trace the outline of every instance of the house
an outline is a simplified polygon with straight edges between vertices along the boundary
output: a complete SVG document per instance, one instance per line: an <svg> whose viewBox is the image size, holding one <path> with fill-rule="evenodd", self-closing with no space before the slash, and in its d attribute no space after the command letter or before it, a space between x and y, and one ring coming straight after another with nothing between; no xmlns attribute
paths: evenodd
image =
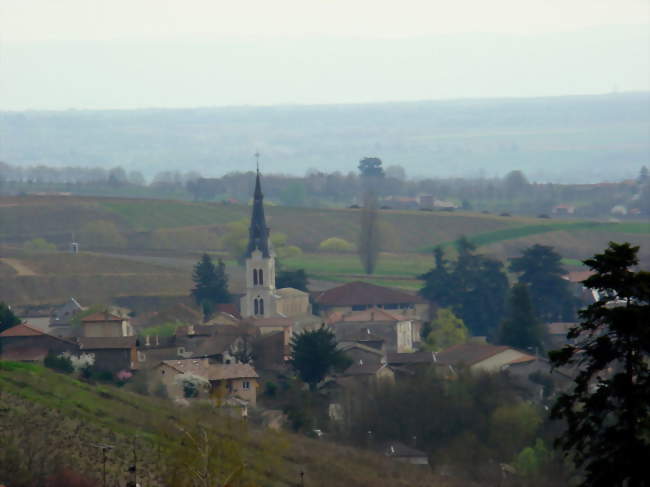
<svg viewBox="0 0 650 487"><path fill-rule="evenodd" d="M74 353L78 350L77 344L72 340L52 335L36 328L27 323L22 323L0 332L0 358L6 360L40 362L50 353L58 355L65 352Z"/></svg>
<svg viewBox="0 0 650 487"><path fill-rule="evenodd" d="M532 361L536 360L536 357L507 346L497 346L483 342L469 342L461 344L454 345L435 354L437 366L466 367L475 372L498 372L511 364Z"/></svg>
<svg viewBox="0 0 650 487"><path fill-rule="evenodd" d="M88 337L103 338L126 337L135 335L128 319L115 313L107 311L101 311L82 318L82 337Z"/></svg>
<svg viewBox="0 0 650 487"><path fill-rule="evenodd" d="M400 442L393 441L395 442L386 442L381 449L384 455L397 461L419 465L428 465L429 463L428 457L426 453L415 448L410 447Z"/></svg>
<svg viewBox="0 0 650 487"><path fill-rule="evenodd" d="M380 381L394 382L395 378L395 373L384 361L376 362L377 361L364 362L361 358L350 365L345 371L334 376L337 383L344 387L356 386L360 384L369 385L376 383Z"/></svg>
<svg viewBox="0 0 650 487"><path fill-rule="evenodd" d="M351 342L339 342L337 348L345 353L345 355L356 363L362 361L365 363L379 363L386 361L385 353L381 349L356 341Z"/></svg>
<svg viewBox="0 0 650 487"><path fill-rule="evenodd" d="M169 360L161 362L153 369L157 381L164 384L171 398L184 398L183 380L192 376L196 376L209 383L209 390L201 392L198 397L207 396L222 401L234 397L245 401L255 407L259 376L253 367L248 364L214 364L205 359L184 359L180 360Z"/></svg>
<svg viewBox="0 0 650 487"><path fill-rule="evenodd" d="M556 215L571 215L575 214L575 210L576 210L575 206L566 204L559 204L561 205L557 205L552 208L552 213Z"/></svg>
<svg viewBox="0 0 650 487"><path fill-rule="evenodd" d="M81 337L77 338L80 352L94 356L94 367L99 370L115 373L124 370L133 370L138 368L136 341L136 336L121 336L119 337Z"/></svg>
<svg viewBox="0 0 650 487"><path fill-rule="evenodd" d="M420 333L421 321L408 318L399 313L378 308L371 308L366 310L345 313L335 312L330 314L327 318L327 322L334 331L339 341L355 341L366 342L372 346L372 342L389 352L397 352L404 353L413 351L415 343L420 342ZM381 341L381 346L377 343Z"/></svg>
<svg viewBox="0 0 650 487"><path fill-rule="evenodd" d="M140 368L151 368L157 366L161 361L179 359L206 358L215 363L237 363L240 353L245 353L247 347L251 348L248 352L252 351L252 331L244 326L220 325L185 325L177 328L173 337L146 336L141 339L137 352Z"/></svg>
<svg viewBox="0 0 650 487"><path fill-rule="evenodd" d="M54 310L50 318L50 326L70 326L74 317L79 313L86 310L86 308L80 305L78 301L72 296L66 303Z"/></svg>
<svg viewBox="0 0 650 487"><path fill-rule="evenodd" d="M391 367L396 368L396 367L405 369L414 372L426 369L437 364L438 361L435 353L431 351L418 351L420 352L408 353L387 353L387 362Z"/></svg>
<svg viewBox="0 0 650 487"><path fill-rule="evenodd" d="M359 281L355 281L337 286L324 291L313 293L313 300L318 309L318 314L323 317L327 317L333 313L347 314L353 311L361 311L376 308L396 312L409 319L425 320L429 318L429 305L428 301L417 295L398 290Z"/></svg>

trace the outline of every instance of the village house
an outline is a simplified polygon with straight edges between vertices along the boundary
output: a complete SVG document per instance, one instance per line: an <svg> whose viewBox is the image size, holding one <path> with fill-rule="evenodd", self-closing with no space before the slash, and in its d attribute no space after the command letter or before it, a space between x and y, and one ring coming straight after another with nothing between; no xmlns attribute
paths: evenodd
<svg viewBox="0 0 650 487"><path fill-rule="evenodd" d="M536 360L536 357L507 346L497 346L483 342L477 342L471 341L466 343L455 345L441 351L435 354L435 365L441 367L467 367L471 370L477 372L498 372L513 364L527 362Z"/></svg>
<svg viewBox="0 0 650 487"><path fill-rule="evenodd" d="M186 397L183 380L191 380L193 375L209 383L208 390L200 392L198 397L209 397L216 400L221 401L234 397L245 401L251 406L255 406L257 393L259 376L253 367L248 364L215 364L206 359L184 359L180 360L166 360L157 365L154 369L154 382L162 383L166 388L167 392L171 398L178 399Z"/></svg>
<svg viewBox="0 0 650 487"><path fill-rule="evenodd" d="M107 311L96 312L81 319L83 337L104 338L126 337L135 335L133 329L128 319L115 313Z"/></svg>
<svg viewBox="0 0 650 487"><path fill-rule="evenodd" d="M22 323L0 332L0 357L4 360L42 362L49 353L57 355L67 352L75 354L78 350L78 346L73 340L52 335L38 329L27 323Z"/></svg>
<svg viewBox="0 0 650 487"><path fill-rule="evenodd" d="M357 387L360 385L370 385L375 384L380 381L395 382L395 373L384 360L377 362L376 361L366 362L362 359L358 359L349 366L344 372L333 375L334 380L345 389L352 387Z"/></svg>
<svg viewBox="0 0 650 487"><path fill-rule="evenodd" d="M379 308L372 308L365 310L346 313L334 312L327 317L327 323L334 331L338 341L359 341L372 346L376 346L388 352L410 353L414 351L415 345L420 342L420 321L407 318L400 313L392 312Z"/></svg>
<svg viewBox="0 0 650 487"><path fill-rule="evenodd" d="M138 368L136 341L136 336L126 336L122 337L81 337L77 338L80 352L88 354L94 357L94 369L115 373L125 370L129 371Z"/></svg>
<svg viewBox="0 0 650 487"><path fill-rule="evenodd" d="M215 363L236 363L240 352L244 351L252 340L251 331L242 326L222 325L188 325L177 328L174 337L145 336L140 338L137 353L140 367L145 369L157 366L161 361L179 359L206 358Z"/></svg>
<svg viewBox="0 0 650 487"><path fill-rule="evenodd" d="M412 319L424 321L429 319L429 302L420 296L402 291L359 281L343 284L327 290L318 292L312 294L319 316L326 318L333 313L349 314L354 311L361 311L376 308L396 312L408 319Z"/></svg>

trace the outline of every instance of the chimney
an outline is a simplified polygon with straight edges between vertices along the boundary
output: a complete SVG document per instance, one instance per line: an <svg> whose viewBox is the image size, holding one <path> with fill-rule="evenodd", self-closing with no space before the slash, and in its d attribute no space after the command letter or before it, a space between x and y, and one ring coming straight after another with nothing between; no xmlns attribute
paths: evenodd
<svg viewBox="0 0 650 487"><path fill-rule="evenodd" d="M156 337L156 344L157 346L161 343L159 341L159 337L158 335L154 336Z"/></svg>
<svg viewBox="0 0 650 487"><path fill-rule="evenodd" d="M150 337L149 335L145 335L145 346L148 347L150 346Z"/></svg>
<svg viewBox="0 0 650 487"><path fill-rule="evenodd" d="M359 359L359 365L362 366L363 364L363 360L361 359Z"/></svg>

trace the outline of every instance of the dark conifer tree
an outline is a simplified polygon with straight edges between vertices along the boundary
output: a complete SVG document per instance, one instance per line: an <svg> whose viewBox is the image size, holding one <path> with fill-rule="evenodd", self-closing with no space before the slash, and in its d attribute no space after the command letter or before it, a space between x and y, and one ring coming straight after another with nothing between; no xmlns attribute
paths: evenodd
<svg viewBox="0 0 650 487"><path fill-rule="evenodd" d="M566 272L561 263L561 256L550 246L536 244L524 250L521 257L510 259L510 271L520 274L519 281L528 285L531 300L534 308L539 317L545 322L556 321L569 321L574 319L575 315L576 300L572 295L569 288L569 282L562 278Z"/></svg>
<svg viewBox="0 0 650 487"><path fill-rule="evenodd" d="M506 312L506 316L500 327L499 334L499 343L522 349L541 349L542 343L542 328L540 323L534 312L526 285L522 283L518 283L511 289Z"/></svg>
<svg viewBox="0 0 650 487"><path fill-rule="evenodd" d="M568 338L575 342L549 354L553 367L570 367L578 372L573 389L560 395L552 409L552 418L566 420L567 429L557 443L584 474L582 486L599 487L637 487L649 485L646 465L650 456L650 272L633 270L638 264L637 254L639 247L611 242L605 252L583 262L596 272L583 283L587 288L599 291L599 300L580 312L581 323L569 331Z"/></svg>
<svg viewBox="0 0 650 487"><path fill-rule="evenodd" d="M208 254L203 254L201 260L195 265L192 277L194 284L191 294L198 305L202 308L205 320L212 315L217 303L230 303L231 297L228 288L228 277L225 271L225 265L220 258L216 267Z"/></svg>

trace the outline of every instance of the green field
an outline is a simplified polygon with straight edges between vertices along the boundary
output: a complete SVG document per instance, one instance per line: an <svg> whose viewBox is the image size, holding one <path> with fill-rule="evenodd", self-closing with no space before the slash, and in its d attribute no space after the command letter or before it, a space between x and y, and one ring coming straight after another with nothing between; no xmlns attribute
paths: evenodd
<svg viewBox="0 0 650 487"><path fill-rule="evenodd" d="M191 268L202 252L225 257L224 239L228 231L227 223L249 218L250 206L139 199L122 199L49 196L0 198L0 246L2 257L19 259L19 264L34 272L22 275L5 262L0 261L0 295L16 304L63 302L70 296L82 297L88 302L108 302L116 296L186 296L191 286ZM374 276L365 276L356 253L336 254L319 252L319 244L329 237L340 237L354 244L357 240L360 215L358 210L283 207L270 205L265 210L272 233L287 235L287 244L297 246L304 252L301 256L283 260L281 264L288 269L304 268L312 279L327 282L359 280L415 290L422 284L415 278L433 266L431 251L437 245L447 246L453 259L453 242L464 235L477 244L481 251L504 261L520 254L523 249L537 243L554 247L563 256L565 265L580 266L579 262L604 249L609 241L628 241L641 247L639 254L642 266L650 267L650 223L638 221L608 222L567 219L545 219L464 212L380 211L379 218L382 252ZM88 222L111 222L120 234L110 241L95 237L94 241L84 239L83 229ZM23 243L40 237L58 246L60 252L51 255L22 251ZM242 291L242 269L229 257L227 262L233 293ZM83 255L72 258L65 253L73 233L79 237Z"/></svg>

